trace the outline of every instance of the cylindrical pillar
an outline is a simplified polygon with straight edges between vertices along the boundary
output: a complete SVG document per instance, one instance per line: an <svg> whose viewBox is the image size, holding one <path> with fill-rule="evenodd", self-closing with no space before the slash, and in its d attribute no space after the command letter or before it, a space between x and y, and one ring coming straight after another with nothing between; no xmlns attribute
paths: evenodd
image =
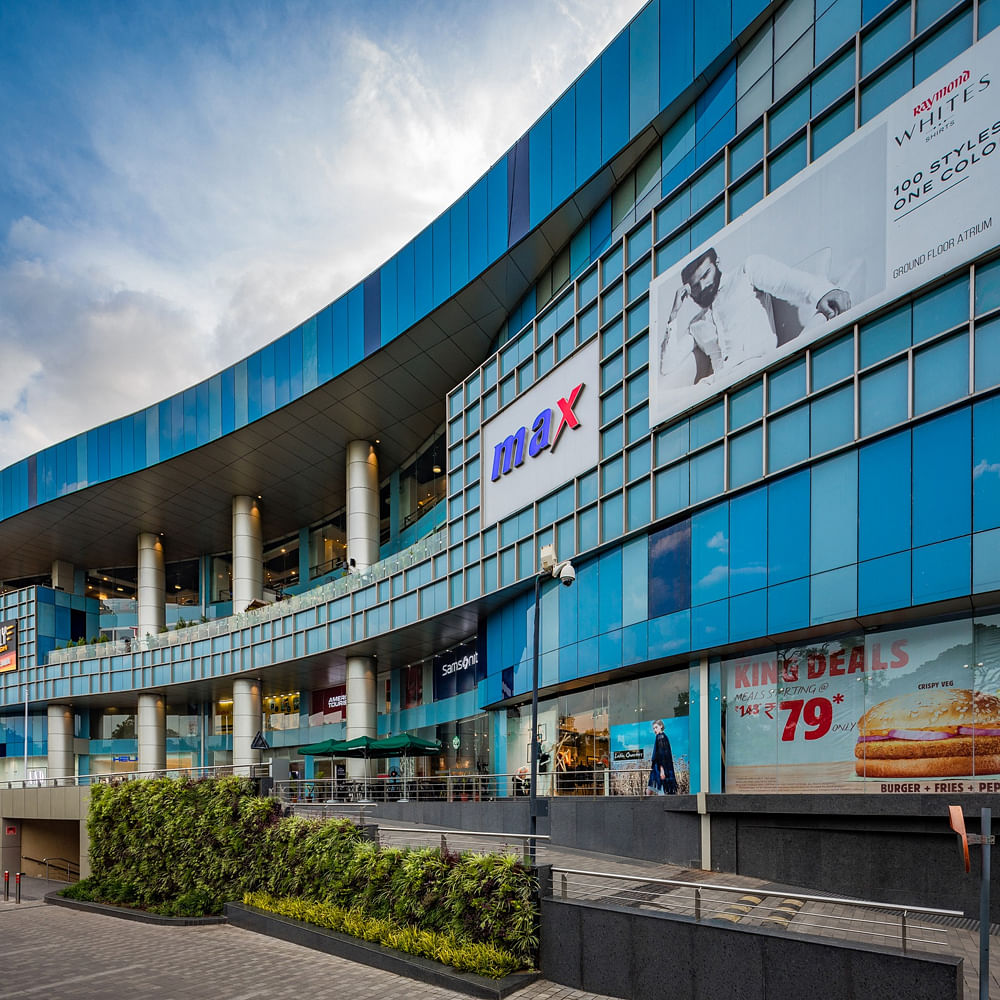
<svg viewBox="0 0 1000 1000"><path fill-rule="evenodd" d="M138 695L137 729L138 745L138 770L142 772L166 770L166 745L165 696L158 692L146 692Z"/></svg>
<svg viewBox="0 0 1000 1000"><path fill-rule="evenodd" d="M256 680L244 679L235 679L233 685L233 766L244 766L260 763L260 751L250 748L255 736L262 727L262 699L260 683Z"/></svg>
<svg viewBox="0 0 1000 1000"><path fill-rule="evenodd" d="M376 663L373 657L347 657L346 672L346 739L350 740L360 736L377 737L376 680ZM347 773L352 778L364 778L367 763L364 759L349 759Z"/></svg>
<svg viewBox="0 0 1000 1000"><path fill-rule="evenodd" d="M138 634L140 638L158 633L165 627L165 572L163 547L161 538L153 533L141 533L138 537L137 593L138 605Z"/></svg>
<svg viewBox="0 0 1000 1000"><path fill-rule="evenodd" d="M380 516L377 457L373 445L366 441L352 441L347 445L346 474L347 487L346 506L347 551L348 565L359 571L366 569L378 560L380 541Z"/></svg>
<svg viewBox="0 0 1000 1000"><path fill-rule="evenodd" d="M48 721L48 745L47 778L58 779L72 778L75 773L73 712L70 706L62 704L50 704L47 709Z"/></svg>
<svg viewBox="0 0 1000 1000"><path fill-rule="evenodd" d="M232 503L232 534L233 546L232 569L232 596L234 613L241 613L253 602L263 598L263 539L260 509L257 500L248 496L234 496Z"/></svg>

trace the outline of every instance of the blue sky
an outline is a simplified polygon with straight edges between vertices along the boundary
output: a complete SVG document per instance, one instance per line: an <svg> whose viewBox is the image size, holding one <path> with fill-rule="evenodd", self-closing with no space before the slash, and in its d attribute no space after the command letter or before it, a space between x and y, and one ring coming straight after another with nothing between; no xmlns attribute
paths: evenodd
<svg viewBox="0 0 1000 1000"><path fill-rule="evenodd" d="M370 272L460 195L557 97L641 6L640 0L466 0L462 2L144 2L4 0L0 3L0 363L5 391L0 400L0 468L51 443L189 386L285 332Z"/></svg>

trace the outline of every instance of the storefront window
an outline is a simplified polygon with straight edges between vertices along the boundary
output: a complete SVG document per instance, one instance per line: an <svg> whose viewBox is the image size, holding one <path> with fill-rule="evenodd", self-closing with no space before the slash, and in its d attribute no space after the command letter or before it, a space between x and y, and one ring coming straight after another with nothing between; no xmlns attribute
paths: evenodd
<svg viewBox="0 0 1000 1000"><path fill-rule="evenodd" d="M299 708L300 704L300 692L291 692L264 697L262 704L264 716L264 728L271 731L293 729L297 729L300 724Z"/></svg>
<svg viewBox="0 0 1000 1000"><path fill-rule="evenodd" d="M309 552L310 578L316 578L346 566L346 513L342 511L322 524L310 530L309 537Z"/></svg>
<svg viewBox="0 0 1000 1000"><path fill-rule="evenodd" d="M197 606L200 602L199 571L199 559L193 559L177 562L167 563L165 569L165 603L183 606Z"/></svg>
<svg viewBox="0 0 1000 1000"><path fill-rule="evenodd" d="M223 556L212 557L211 586L211 599L212 603L230 601L232 597L232 562L231 557L228 553Z"/></svg>
<svg viewBox="0 0 1000 1000"><path fill-rule="evenodd" d="M200 718L198 707L189 704L174 707L168 705L165 710L166 718L166 736L188 740L199 738Z"/></svg>
<svg viewBox="0 0 1000 1000"><path fill-rule="evenodd" d="M280 597L286 587L292 586L298 582L299 548L298 535L276 542L263 552L264 576L264 586Z"/></svg>
<svg viewBox="0 0 1000 1000"><path fill-rule="evenodd" d="M400 527L405 529L444 498L446 490L446 480L444 467L445 439L443 433L409 465L401 471L399 483L399 513Z"/></svg>
<svg viewBox="0 0 1000 1000"><path fill-rule="evenodd" d="M985 792L1000 789L1000 756L993 752L1000 729L1000 616L850 636L725 661L726 792L931 793Z"/></svg>
<svg viewBox="0 0 1000 1000"><path fill-rule="evenodd" d="M132 740L136 739L136 724L135 713L130 709L109 707L104 709L91 709L90 730L92 739L110 740L115 739Z"/></svg>
<svg viewBox="0 0 1000 1000"><path fill-rule="evenodd" d="M221 699L214 704L213 719L213 735L220 736L231 735L233 731L233 699Z"/></svg>

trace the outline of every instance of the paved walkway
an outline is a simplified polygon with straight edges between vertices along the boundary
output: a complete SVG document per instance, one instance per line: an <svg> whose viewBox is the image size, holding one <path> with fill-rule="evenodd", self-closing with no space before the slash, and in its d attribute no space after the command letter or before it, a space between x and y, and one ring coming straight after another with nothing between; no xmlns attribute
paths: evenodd
<svg viewBox="0 0 1000 1000"><path fill-rule="evenodd" d="M108 997L136 1000L291 1000L338 997L352 1000L466 1000L465 995L431 986L227 925L192 927L161 927L44 904L41 897L57 884L29 878L23 886L22 904L0 902L0 995L6 1000L93 1000ZM593 1000L593 995L538 981L516 995L519 1000Z"/></svg>

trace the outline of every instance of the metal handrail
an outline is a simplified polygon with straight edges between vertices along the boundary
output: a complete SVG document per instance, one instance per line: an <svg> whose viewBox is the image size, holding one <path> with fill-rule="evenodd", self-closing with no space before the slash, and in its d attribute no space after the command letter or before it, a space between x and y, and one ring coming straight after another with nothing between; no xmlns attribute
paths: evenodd
<svg viewBox="0 0 1000 1000"><path fill-rule="evenodd" d="M793 890L766 891L768 896L785 895L794 895L795 899L808 902L844 905L928 915L956 917L964 917L964 912L937 908L915 906L850 898L803 894ZM649 877L639 873L627 875L565 868L554 866L552 870L554 874L578 875L620 881L641 881L645 884L659 884L680 887L739 893L756 892L761 895L765 890L747 886L736 886Z"/></svg>
<svg viewBox="0 0 1000 1000"><path fill-rule="evenodd" d="M72 874L79 878L79 864L67 858L61 857L54 857L50 858L46 857L43 861L46 871L46 880L49 880L49 870L50 864L57 861L64 862L66 866L66 874L67 876L67 881ZM71 870L75 867L76 871Z"/></svg>
<svg viewBox="0 0 1000 1000"><path fill-rule="evenodd" d="M548 835L514 832L502 833L470 830L442 829L434 829L423 827L397 827L385 825L381 821L378 825L380 831L384 830L394 832L417 833L428 835L442 835L446 836L453 835L463 837L477 837L501 839L532 839L540 841L548 841L552 838Z"/></svg>
<svg viewBox="0 0 1000 1000"><path fill-rule="evenodd" d="M0 786L7 789L30 788L80 787L91 785L113 783L118 781L165 777L169 778L227 776L234 775L251 776L251 768L259 765L228 765L199 766L138 771L125 771L55 777L42 777L26 780L0 782Z"/></svg>

